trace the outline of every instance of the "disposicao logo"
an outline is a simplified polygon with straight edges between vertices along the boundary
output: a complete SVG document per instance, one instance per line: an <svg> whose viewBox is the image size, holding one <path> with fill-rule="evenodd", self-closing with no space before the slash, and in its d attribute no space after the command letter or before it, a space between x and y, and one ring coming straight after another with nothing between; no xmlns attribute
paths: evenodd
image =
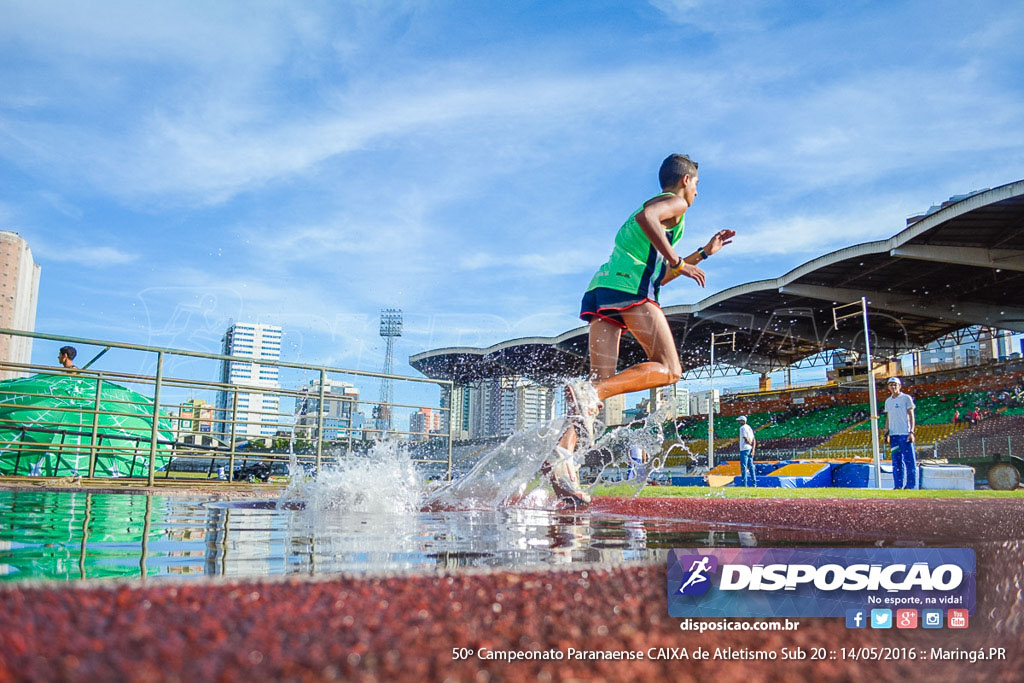
<svg viewBox="0 0 1024 683"><path fill-rule="evenodd" d="M975 556L973 550L958 548L799 548L730 548L726 549L677 549L670 552L668 558L668 608L670 615L682 617L824 616L849 617L852 611L937 608L957 608L973 614L975 599Z"/></svg>
<svg viewBox="0 0 1024 683"><path fill-rule="evenodd" d="M718 564L717 558L712 555L690 555L679 558L681 565L688 568L682 578L682 583L678 591L681 595L704 595L711 586L710 575L716 571Z"/></svg>

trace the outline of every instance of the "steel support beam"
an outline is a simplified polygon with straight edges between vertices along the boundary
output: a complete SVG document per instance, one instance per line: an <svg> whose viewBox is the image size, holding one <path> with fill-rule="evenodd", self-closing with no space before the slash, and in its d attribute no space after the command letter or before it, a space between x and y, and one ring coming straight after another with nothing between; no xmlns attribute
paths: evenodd
<svg viewBox="0 0 1024 683"><path fill-rule="evenodd" d="M1014 250L940 246L907 244L890 250L891 256L925 261L1017 271L1024 271L1024 252Z"/></svg>
<svg viewBox="0 0 1024 683"><path fill-rule="evenodd" d="M1010 305L1001 306L965 301L948 301L943 304L941 298L882 292L849 288L836 288L816 285L790 284L778 288L781 293L835 302L852 301L866 296L872 309L940 319L956 323L964 327L977 324L1020 332L1024 332L1024 308Z"/></svg>

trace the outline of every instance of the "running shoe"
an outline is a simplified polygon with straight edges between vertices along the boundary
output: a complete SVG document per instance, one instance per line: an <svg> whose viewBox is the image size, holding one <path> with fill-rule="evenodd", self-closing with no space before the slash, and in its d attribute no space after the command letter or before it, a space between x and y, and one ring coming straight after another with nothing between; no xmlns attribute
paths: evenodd
<svg viewBox="0 0 1024 683"><path fill-rule="evenodd" d="M595 387L591 382L583 380L573 380L566 385L565 394L567 414L576 424L580 436L587 446L593 445L595 436L595 422L603 406L599 398Z"/></svg>
<svg viewBox="0 0 1024 683"><path fill-rule="evenodd" d="M548 476L555 494L564 502L569 502L578 507L588 505L591 501L591 495L581 487L578 472L579 467L573 463L573 454L560 446L555 446L555 463L545 462L541 471Z"/></svg>

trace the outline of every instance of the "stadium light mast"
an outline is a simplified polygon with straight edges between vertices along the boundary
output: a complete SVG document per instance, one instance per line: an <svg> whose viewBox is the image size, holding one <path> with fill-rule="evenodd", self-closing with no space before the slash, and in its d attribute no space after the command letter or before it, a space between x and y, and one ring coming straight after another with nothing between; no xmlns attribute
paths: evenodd
<svg viewBox="0 0 1024 683"><path fill-rule="evenodd" d="M711 334L710 353L710 369L709 373L710 383L708 441L708 465L709 471L714 468L714 420L715 402L713 376L715 365L715 349L717 345L730 345L730 350L735 351L735 331Z"/></svg>
<svg viewBox="0 0 1024 683"><path fill-rule="evenodd" d="M393 370L393 360L394 338L401 336L403 323L402 313L401 309L382 309L380 313L380 336L386 339L385 359L381 384L379 404L374 410L378 428L381 432L382 441L391 429L392 416L390 404L392 399L392 381L390 376Z"/></svg>
<svg viewBox="0 0 1024 683"><path fill-rule="evenodd" d="M881 488L880 454L880 443L878 425L879 418L877 403L877 393L874 375L870 341L870 334L867 303L866 297L862 297L859 301L833 307L834 324L837 330L839 321L859 315L863 317L868 384L871 437L876 488ZM839 314L840 309L848 309L855 306L861 310L847 313Z"/></svg>

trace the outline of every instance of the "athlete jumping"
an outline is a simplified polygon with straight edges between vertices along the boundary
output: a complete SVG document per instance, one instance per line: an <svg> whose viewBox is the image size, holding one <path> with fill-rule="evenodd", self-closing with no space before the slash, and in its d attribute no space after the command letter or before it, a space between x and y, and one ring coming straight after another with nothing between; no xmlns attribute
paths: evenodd
<svg viewBox="0 0 1024 683"><path fill-rule="evenodd" d="M675 251L684 233L684 215L697 197L698 165L686 155L674 154L664 160L659 171L661 193L650 199L634 212L618 231L610 258L595 274L582 299L580 318L589 323L590 374L588 380L570 382L566 389L567 412L572 423L560 440L553 458L544 466L557 496L574 505L587 505L591 497L580 485L574 454L578 446L589 447L594 442L594 425L603 401L613 396L673 384L681 378L682 371L678 351L666 318L658 303L659 288L679 276L691 278L704 288L706 275L697 264L715 254L735 236L734 230L720 230L702 247L684 258ZM616 373L621 333L630 332L647 354L648 360Z"/></svg>

